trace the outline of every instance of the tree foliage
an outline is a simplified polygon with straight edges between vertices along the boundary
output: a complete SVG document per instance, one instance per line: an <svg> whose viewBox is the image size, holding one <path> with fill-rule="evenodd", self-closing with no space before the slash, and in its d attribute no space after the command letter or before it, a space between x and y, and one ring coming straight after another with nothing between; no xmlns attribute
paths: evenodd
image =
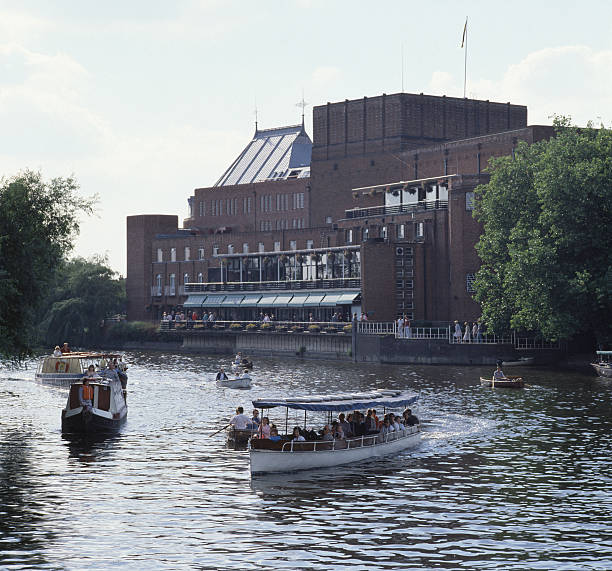
<svg viewBox="0 0 612 571"><path fill-rule="evenodd" d="M36 319L58 266L72 248L74 237L78 234L80 213L91 213L96 198L84 198L78 195L78 186L74 178L56 178L45 182L39 172L26 171L8 179L0 179L0 355L11 357L23 357L31 351L35 335Z"/></svg>
<svg viewBox="0 0 612 571"><path fill-rule="evenodd" d="M491 330L501 332L509 329L534 331L551 340L570 338L580 333L592 333L601 343L610 338L612 266L612 134L611 130L572 127L568 119L555 119L556 136L551 139L530 145L521 142L514 156L493 159L490 166L491 176L489 183L478 188L475 215L484 224L484 231L476 247L483 264L475 277L476 298L482 306L483 318Z"/></svg>
<svg viewBox="0 0 612 571"><path fill-rule="evenodd" d="M100 325L103 319L124 309L125 299L125 285L123 280L117 278L114 271L108 267L106 258L95 257L90 260L78 258L63 263L58 270L45 304L45 312L41 315L40 326L41 340L49 344L60 344L65 341L72 345L83 345L97 340L100 336Z"/></svg>

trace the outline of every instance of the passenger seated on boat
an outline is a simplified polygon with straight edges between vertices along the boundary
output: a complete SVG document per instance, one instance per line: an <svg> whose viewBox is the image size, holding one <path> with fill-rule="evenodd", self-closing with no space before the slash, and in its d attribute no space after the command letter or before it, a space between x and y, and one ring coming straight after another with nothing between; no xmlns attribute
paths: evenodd
<svg viewBox="0 0 612 571"><path fill-rule="evenodd" d="M232 425L235 429L242 430L246 429L249 422L249 420L247 416L243 414L244 410L242 406L236 408L236 415L230 420L229 424Z"/></svg>
<svg viewBox="0 0 612 571"><path fill-rule="evenodd" d="M372 409L372 416L375 420L376 424L376 429L379 430L381 426L381 422L377 416L376 411L375 409Z"/></svg>
<svg viewBox="0 0 612 571"><path fill-rule="evenodd" d="M396 432L397 432L403 429L402 428L393 413L390 413L389 416L390 424Z"/></svg>
<svg viewBox="0 0 612 571"><path fill-rule="evenodd" d="M333 439L344 439L345 435L343 430L339 422L337 421L333 421L332 424L331 431Z"/></svg>
<svg viewBox="0 0 612 571"><path fill-rule="evenodd" d="M281 436L278 433L278 431L275 426L270 429L270 435L269 439L272 441L279 441L281 440Z"/></svg>
<svg viewBox="0 0 612 571"><path fill-rule="evenodd" d="M240 378L250 378L249 372L246 368L241 375Z"/></svg>
<svg viewBox="0 0 612 571"><path fill-rule="evenodd" d="M89 385L89 377L83 377L82 384L79 388L78 393L80 406L82 406L84 410L88 411L92 411L92 406L94 394L94 388Z"/></svg>
<svg viewBox="0 0 612 571"><path fill-rule="evenodd" d="M62 355L62 353L59 346L55 346L55 348L52 355L54 356L52 357L61 357Z"/></svg>
<svg viewBox="0 0 612 571"><path fill-rule="evenodd" d="M419 419L414 415L412 413L411 409L406 409L403 414L404 421L404 425L407 427L414 426L419 424Z"/></svg>
<svg viewBox="0 0 612 571"><path fill-rule="evenodd" d="M67 342L64 342L63 345L60 350L62 354L65 353L70 353L71 351L69 346Z"/></svg>
<svg viewBox="0 0 612 571"><path fill-rule="evenodd" d="M384 437L385 436L392 432L388 415L385 415L384 419L383 419L381 428L380 433L380 435Z"/></svg>
<svg viewBox="0 0 612 571"><path fill-rule="evenodd" d="M329 425L325 425L323 429L323 431L321 439L325 441L333 441L334 439L330 428Z"/></svg>
<svg viewBox="0 0 612 571"><path fill-rule="evenodd" d="M300 430L297 426L293 428L292 438L290 438L294 441L305 441L305 437L300 434Z"/></svg>
<svg viewBox="0 0 612 571"><path fill-rule="evenodd" d="M494 371L493 376L493 381L501 380L506 379L506 377L503 372L501 368L501 361L497 361L497 369Z"/></svg>
<svg viewBox="0 0 612 571"><path fill-rule="evenodd" d="M372 410L370 408L367 412L365 419L365 433L368 434L378 432L377 424L372 414Z"/></svg>
<svg viewBox="0 0 612 571"><path fill-rule="evenodd" d="M250 424L249 423L249 428L256 429L260 426L261 420L258 409L254 409Z"/></svg>
<svg viewBox="0 0 612 571"><path fill-rule="evenodd" d="M108 362L108 369L106 369L103 373L103 377L112 381L114 380L119 381L119 377L113 361Z"/></svg>
<svg viewBox="0 0 612 571"><path fill-rule="evenodd" d="M271 430L271 428L269 424L269 418L266 416L262 418L259 428L258 432L259 438L266 439L270 438Z"/></svg>
<svg viewBox="0 0 612 571"><path fill-rule="evenodd" d="M350 429L350 423L345 420L345 416L344 413L340 413L338 417L338 421L342 429L345 436L345 437L349 437L353 434L352 433Z"/></svg>
<svg viewBox="0 0 612 571"><path fill-rule="evenodd" d="M365 435L366 431L365 422L364 423L365 418L363 414L359 411L354 411L353 416L353 422L351 425L351 430L354 436L361 436Z"/></svg>
<svg viewBox="0 0 612 571"><path fill-rule="evenodd" d="M217 373L216 378L215 380L219 381L220 380L227 380L228 378L226 373L225 373L223 368L220 368L219 372Z"/></svg>
<svg viewBox="0 0 612 571"><path fill-rule="evenodd" d="M95 367L92 363L92 365L89 365L88 370L87 368L86 374L83 378L83 380L85 379L92 380L95 376Z"/></svg>

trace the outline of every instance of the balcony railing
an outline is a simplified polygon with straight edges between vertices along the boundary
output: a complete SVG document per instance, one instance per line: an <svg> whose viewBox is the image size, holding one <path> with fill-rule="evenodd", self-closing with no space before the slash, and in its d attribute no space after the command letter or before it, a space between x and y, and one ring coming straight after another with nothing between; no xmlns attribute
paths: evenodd
<svg viewBox="0 0 612 571"><path fill-rule="evenodd" d="M415 204L406 204L387 206L381 206L365 208L356 208L345 211L345 219L351 219L380 216L392 215L439 209L444 210L448 209L448 200L436 200L434 201L421 201Z"/></svg>
<svg viewBox="0 0 612 571"><path fill-rule="evenodd" d="M333 279L301 280L289 280L258 282L232 282L194 283L185 285L185 293L210 292L244 292L253 291L286 290L333 289L343 288L358 289L361 287L361 278L335 278Z"/></svg>

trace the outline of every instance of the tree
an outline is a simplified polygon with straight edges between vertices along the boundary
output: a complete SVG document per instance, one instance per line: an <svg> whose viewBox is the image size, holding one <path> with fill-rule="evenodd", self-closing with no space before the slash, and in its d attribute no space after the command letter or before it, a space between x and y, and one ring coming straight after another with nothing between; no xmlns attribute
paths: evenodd
<svg viewBox="0 0 612 571"><path fill-rule="evenodd" d="M48 182L43 180L40 172L26 171L8 179L0 178L0 354L9 357L23 357L31 352L35 335L36 318L57 268L73 245L73 240L79 229L78 217L82 213L91 213L96 198L82 198L77 194L78 186L74 178L55 178Z"/></svg>
<svg viewBox="0 0 612 571"><path fill-rule="evenodd" d="M476 298L482 306L483 319L491 330L501 332L510 329L540 332L548 340L570 338L578 334L593 334L600 343L611 338L612 229L612 134L611 130L572 127L567 118L555 119L555 138L530 145L520 143L514 157L492 159L490 182L477 188L475 216L483 222L484 231L476 247L483 264L475 276Z"/></svg>
<svg viewBox="0 0 612 571"><path fill-rule="evenodd" d="M94 342L100 338L100 324L104 318L122 311L125 304L125 285L123 279L117 279L114 271L108 267L106 258L95 257L90 260L78 258L63 263L59 269L47 300L45 312L41 317L39 330L42 341L48 344L60 344L64 341L80 345Z"/></svg>

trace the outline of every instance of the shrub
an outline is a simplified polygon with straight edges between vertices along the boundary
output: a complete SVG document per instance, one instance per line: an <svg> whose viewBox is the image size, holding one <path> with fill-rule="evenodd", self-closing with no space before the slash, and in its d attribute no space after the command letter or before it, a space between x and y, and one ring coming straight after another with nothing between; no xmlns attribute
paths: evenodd
<svg viewBox="0 0 612 571"><path fill-rule="evenodd" d="M352 331L352 324L348 324L343 327L343 331L347 333L351 333Z"/></svg>
<svg viewBox="0 0 612 571"><path fill-rule="evenodd" d="M286 331L286 326L282 325L277 325L275 328L275 330L281 332Z"/></svg>
<svg viewBox="0 0 612 571"><path fill-rule="evenodd" d="M297 325L295 325L291 327L291 331L296 332L300 332L304 329L303 328Z"/></svg>
<svg viewBox="0 0 612 571"><path fill-rule="evenodd" d="M238 323L232 323L230 326L230 330L242 330L242 325Z"/></svg>
<svg viewBox="0 0 612 571"><path fill-rule="evenodd" d="M252 331L257 329L257 325L254 323L249 323L248 325L247 323L246 330L248 331Z"/></svg>
<svg viewBox="0 0 612 571"><path fill-rule="evenodd" d="M261 324L261 330L271 330L272 328L272 324L268 322Z"/></svg>
<svg viewBox="0 0 612 571"><path fill-rule="evenodd" d="M321 331L321 327L319 325L315 324L312 324L308 326L308 330L313 333L316 333Z"/></svg>
<svg viewBox="0 0 612 571"><path fill-rule="evenodd" d="M104 335L107 340L115 342L136 341L158 341L160 337L159 327L157 323L136 321L121 321L108 326Z"/></svg>

